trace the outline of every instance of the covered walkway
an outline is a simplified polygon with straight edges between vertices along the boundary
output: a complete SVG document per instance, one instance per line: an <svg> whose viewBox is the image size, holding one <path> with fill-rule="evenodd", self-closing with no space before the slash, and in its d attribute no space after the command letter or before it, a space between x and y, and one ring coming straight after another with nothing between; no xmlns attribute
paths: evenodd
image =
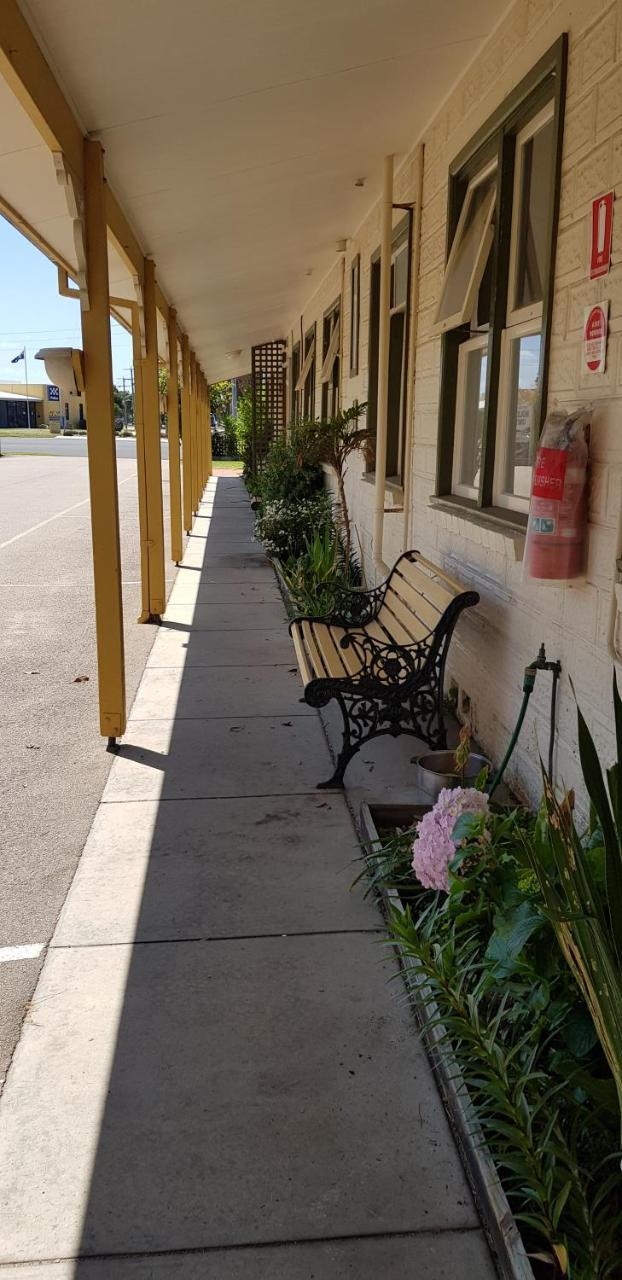
<svg viewBox="0 0 622 1280"><path fill-rule="evenodd" d="M51 944L0 1104L0 1280L166 1280L337 1280L448 1279L456 1274L484 1280L494 1272L428 1064L381 947L376 909L349 889L358 847L344 796L314 790L330 766L320 720L300 702L298 681L275 578L252 535L252 516L241 480L210 480L74 883Z"/></svg>

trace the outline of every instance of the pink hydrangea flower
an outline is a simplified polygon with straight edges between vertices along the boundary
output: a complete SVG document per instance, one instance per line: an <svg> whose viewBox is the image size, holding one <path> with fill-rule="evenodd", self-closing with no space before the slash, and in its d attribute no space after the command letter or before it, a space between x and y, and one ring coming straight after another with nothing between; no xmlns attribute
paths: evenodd
<svg viewBox="0 0 622 1280"><path fill-rule="evenodd" d="M417 837L414 842L412 865L418 880L424 887L449 892L448 866L455 855L458 843L453 840L453 830L458 818L467 813L477 814L489 812L488 795L473 788L445 789L441 791L433 808L423 816L419 824Z"/></svg>

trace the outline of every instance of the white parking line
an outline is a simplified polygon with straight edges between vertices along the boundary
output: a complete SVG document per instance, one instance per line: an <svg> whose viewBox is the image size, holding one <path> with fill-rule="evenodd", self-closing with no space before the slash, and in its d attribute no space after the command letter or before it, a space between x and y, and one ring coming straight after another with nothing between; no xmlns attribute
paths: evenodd
<svg viewBox="0 0 622 1280"><path fill-rule="evenodd" d="M0 544L0 550L27 536L33 532L47 525L53 521L64 516L74 510L89 504L91 498L87 498L59 512L40 522ZM130 480L136 479L134 475L119 481L118 487Z"/></svg>
<svg viewBox="0 0 622 1280"><path fill-rule="evenodd" d="M38 958L45 944L42 943L0 948L0 963Z"/></svg>

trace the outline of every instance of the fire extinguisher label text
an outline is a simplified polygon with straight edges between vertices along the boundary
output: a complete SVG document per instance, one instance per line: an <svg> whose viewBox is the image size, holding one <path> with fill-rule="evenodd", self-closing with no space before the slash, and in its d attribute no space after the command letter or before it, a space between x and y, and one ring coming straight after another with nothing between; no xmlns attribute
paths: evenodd
<svg viewBox="0 0 622 1280"><path fill-rule="evenodd" d="M568 455L567 451L541 447L538 451L537 460L534 475L532 495L535 497L561 499L563 495Z"/></svg>

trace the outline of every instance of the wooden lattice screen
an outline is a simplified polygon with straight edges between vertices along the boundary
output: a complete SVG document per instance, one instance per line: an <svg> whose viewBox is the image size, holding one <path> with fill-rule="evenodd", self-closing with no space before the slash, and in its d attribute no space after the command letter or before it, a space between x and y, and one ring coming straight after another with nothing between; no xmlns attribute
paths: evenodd
<svg viewBox="0 0 622 1280"><path fill-rule="evenodd" d="M254 474L261 470L265 455L270 445L285 435L286 419L285 394L286 390L285 365L286 344L283 338L252 346L252 400L253 404L251 465Z"/></svg>

